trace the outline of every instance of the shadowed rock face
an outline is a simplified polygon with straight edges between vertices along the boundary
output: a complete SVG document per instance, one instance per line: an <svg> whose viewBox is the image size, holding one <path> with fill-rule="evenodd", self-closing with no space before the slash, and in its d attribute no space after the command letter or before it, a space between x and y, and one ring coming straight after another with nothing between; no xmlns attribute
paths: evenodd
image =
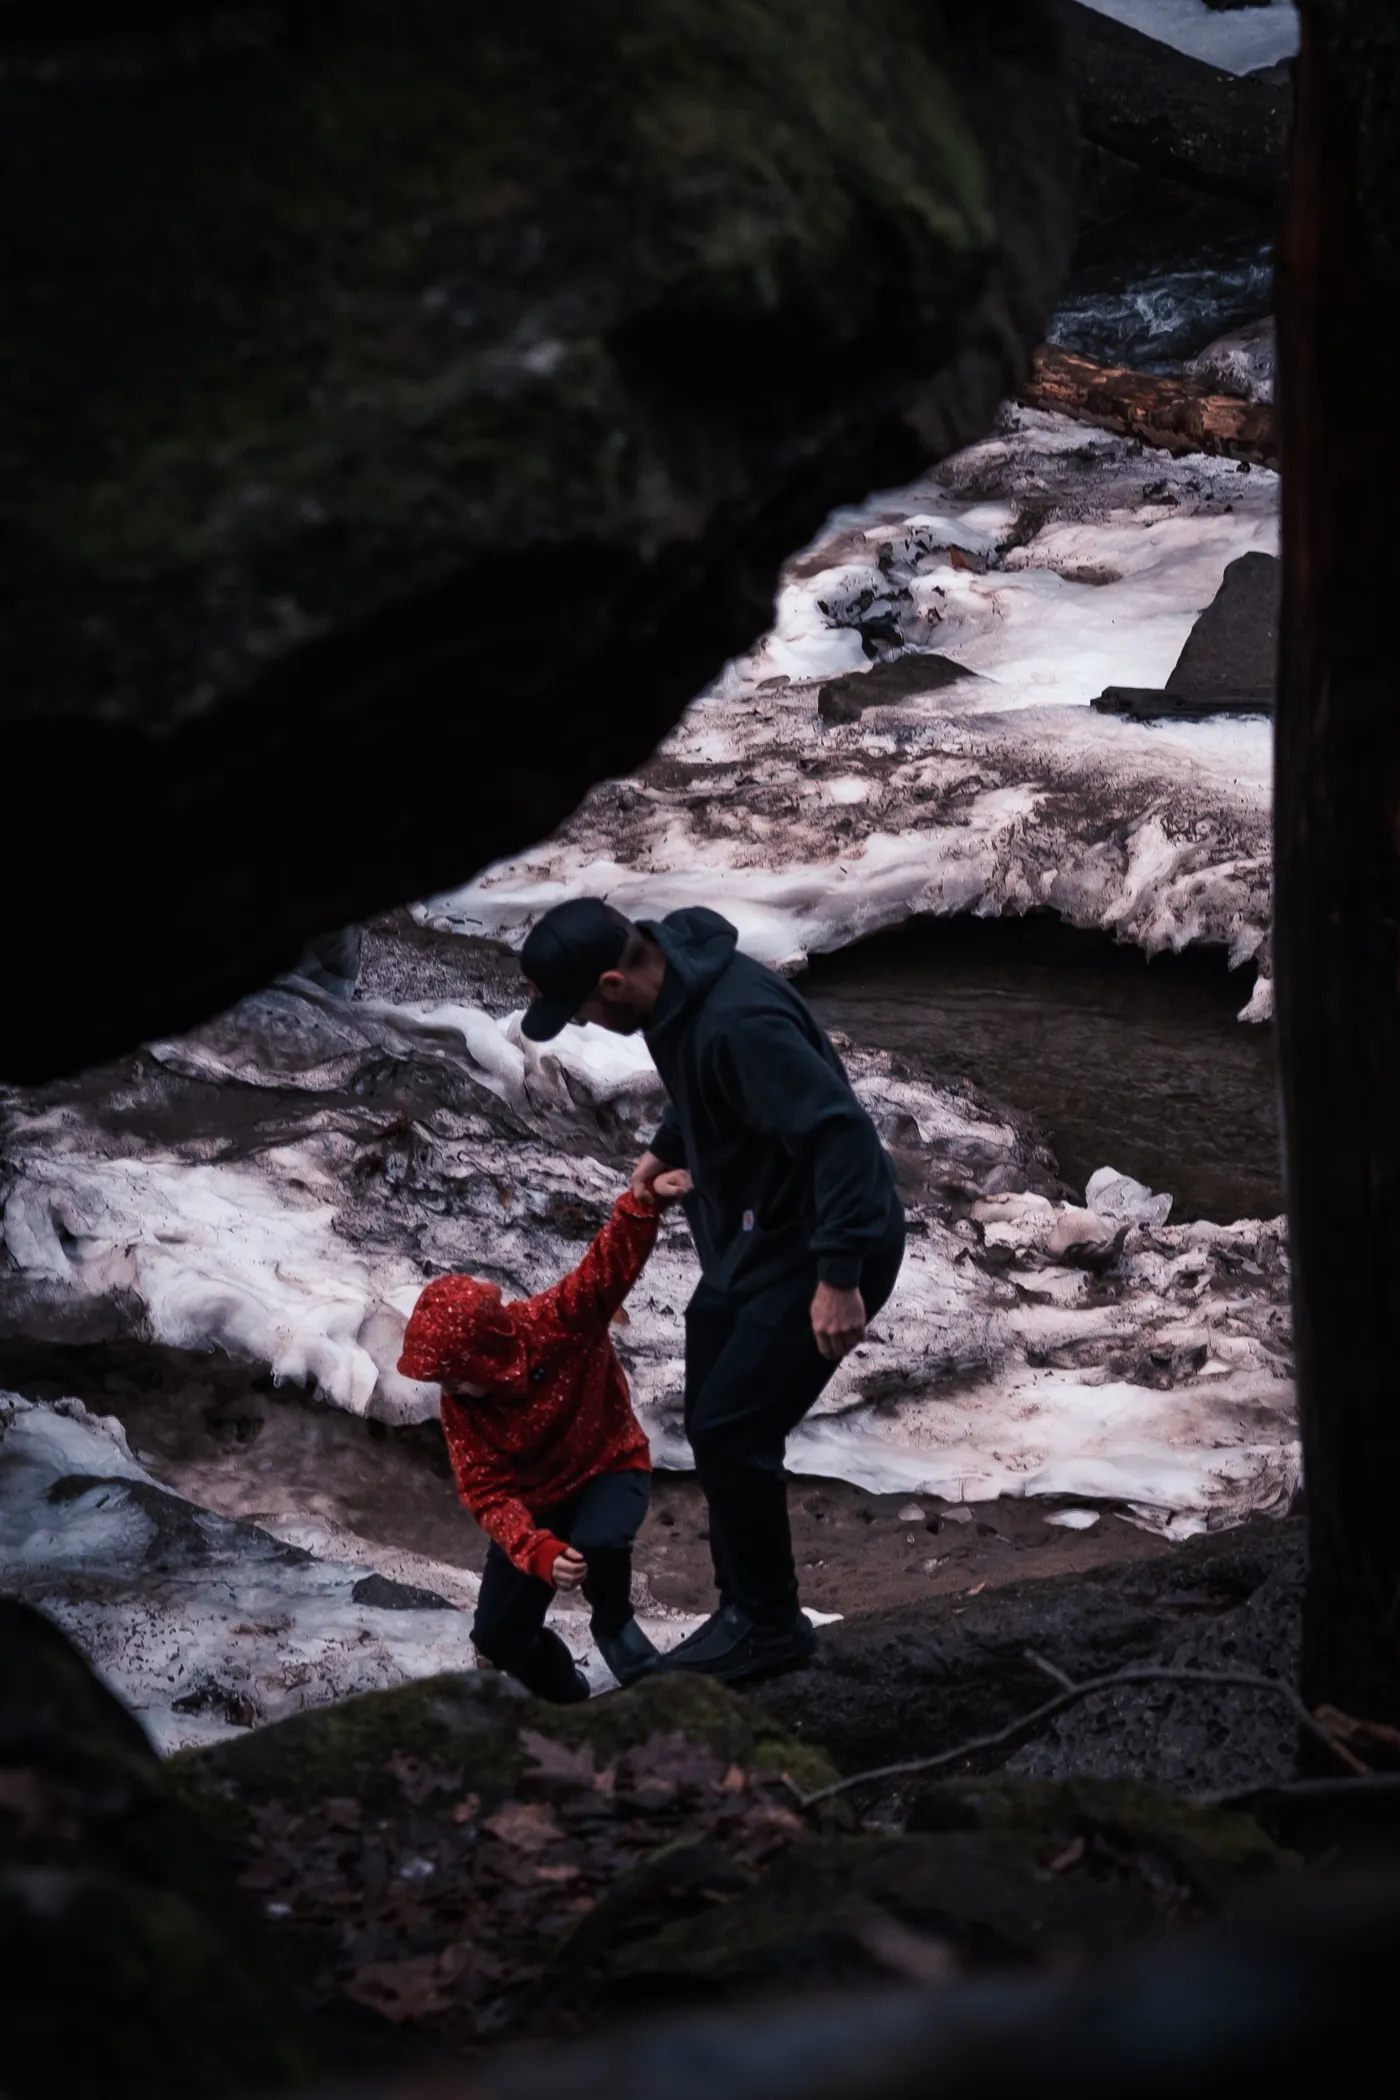
<svg viewBox="0 0 1400 2100"><path fill-rule="evenodd" d="M974 21L937 3L874 9L861 0L664 0L642 12L613 0L500 11L421 0L262 10L237 35L214 9L135 7L100 41L71 8L42 45L24 8L0 14L0 203L13 239L0 444L5 464L7 766L46 845L44 898L10 884L4 935L11 962L0 1074L39 1077L204 1015L293 960L305 936L447 884L548 831L592 782L638 763L702 683L767 624L775 569L832 507L979 433L1045 324L1072 224L1073 121L1053 22L1038 0L1017 0Z"/></svg>

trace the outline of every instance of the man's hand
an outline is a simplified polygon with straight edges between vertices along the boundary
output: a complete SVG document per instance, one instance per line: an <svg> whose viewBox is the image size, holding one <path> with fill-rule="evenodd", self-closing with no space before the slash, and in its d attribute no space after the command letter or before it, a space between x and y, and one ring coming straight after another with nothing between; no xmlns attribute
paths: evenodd
<svg viewBox="0 0 1400 2100"><path fill-rule="evenodd" d="M866 1329L866 1308L859 1289L840 1289L819 1282L811 1307L812 1328L819 1352L830 1361L838 1363L863 1340Z"/></svg>
<svg viewBox="0 0 1400 2100"><path fill-rule="evenodd" d="M555 1558L550 1578L556 1590L567 1591L579 1588L587 1576L587 1563L583 1556L571 1547L567 1547Z"/></svg>
<svg viewBox="0 0 1400 2100"><path fill-rule="evenodd" d="M689 1173L683 1169L667 1169L657 1176L650 1186L648 1193L650 1197L659 1207L664 1208L691 1192L693 1184Z"/></svg>
<svg viewBox="0 0 1400 2100"><path fill-rule="evenodd" d="M630 1185L630 1194L637 1200L654 1200L653 1184L660 1177L672 1171L667 1163L648 1150L637 1162Z"/></svg>

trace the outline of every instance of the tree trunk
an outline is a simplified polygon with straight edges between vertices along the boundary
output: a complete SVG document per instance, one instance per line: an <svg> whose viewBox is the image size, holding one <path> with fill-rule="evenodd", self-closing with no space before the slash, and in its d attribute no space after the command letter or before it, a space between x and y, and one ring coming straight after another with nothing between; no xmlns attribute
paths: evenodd
<svg viewBox="0 0 1400 2100"><path fill-rule="evenodd" d="M1020 389L1019 398L1029 406L1059 412L1139 439L1145 444L1177 455L1204 451L1271 466L1278 464L1274 407L1216 392L1200 381L1104 365L1059 347L1044 345L1035 352L1031 376Z"/></svg>
<svg viewBox="0 0 1400 2100"><path fill-rule="evenodd" d="M1391 181L1365 117L1384 99L1332 28L1340 9L1305 24L1294 154L1279 282L1279 404L1283 469L1284 594L1276 748L1276 976L1283 1112L1310 1548L1303 1669L1303 1695L1377 1720L1400 1721L1400 1050L1400 673L1396 645L1400 425L1394 415L1358 416L1367 386L1385 387L1396 340L1375 180Z"/></svg>

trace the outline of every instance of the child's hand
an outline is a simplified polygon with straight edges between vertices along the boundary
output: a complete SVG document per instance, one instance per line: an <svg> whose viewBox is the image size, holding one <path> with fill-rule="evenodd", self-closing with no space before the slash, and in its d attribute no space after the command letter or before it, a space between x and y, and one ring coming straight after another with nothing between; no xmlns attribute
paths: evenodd
<svg viewBox="0 0 1400 2100"><path fill-rule="evenodd" d="M693 1184L689 1173L683 1169L671 1169L660 1174L650 1183L648 1193L661 1209L691 1192Z"/></svg>
<svg viewBox="0 0 1400 2100"><path fill-rule="evenodd" d="M585 1579L588 1571L586 1559L571 1547L566 1547L554 1560L550 1578L554 1587L562 1591L577 1589Z"/></svg>

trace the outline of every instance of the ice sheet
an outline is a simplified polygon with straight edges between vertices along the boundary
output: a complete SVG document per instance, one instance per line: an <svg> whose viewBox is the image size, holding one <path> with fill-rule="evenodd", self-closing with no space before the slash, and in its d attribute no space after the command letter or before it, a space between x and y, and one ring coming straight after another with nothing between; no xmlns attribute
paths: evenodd
<svg viewBox="0 0 1400 2100"><path fill-rule="evenodd" d="M9 1116L0 1310L12 1331L84 1334L94 1323L187 1348L217 1347L355 1412L406 1422L436 1413L437 1393L394 1372L405 1318L425 1277L451 1269L489 1276L512 1297L542 1289L574 1264L623 1183L660 1100L630 1041L568 1030L538 1068L500 1064L519 1026L470 1010L339 1007L309 987L281 1000L254 999L164 1053L153 1080L162 1128L196 1116L184 1142L150 1136L134 1158L129 1117L117 1138L70 1106ZM897 1295L792 1443L792 1464L882 1491L891 1487L974 1499L1015 1491L1116 1499L1162 1529L1188 1530L1283 1506L1297 1474L1281 1223L1170 1227L1163 1198L1107 1168L1090 1184L1103 1212L1049 1194L1044 1158L976 1096L911 1079L879 1052L850 1053L855 1088L901 1161L913 1227ZM657 1458L688 1466L681 1426L683 1310L697 1276L687 1233L673 1213L616 1338ZM246 1080L218 1076L252 1072L277 1100L280 1129L239 1160L206 1157L247 1127ZM332 1023L343 1059L358 1032L360 1064L332 1094L288 1086L319 1057ZM395 1092L377 1105L367 1079L391 1063ZM1097 1289L1084 1250L1114 1273L1114 1292ZM407 1130L399 1102L418 1103Z"/></svg>
<svg viewBox="0 0 1400 2100"><path fill-rule="evenodd" d="M309 1519L272 1531L221 1516L164 1489L133 1457L119 1422L93 1414L76 1398L40 1404L0 1391L0 1580L7 1592L34 1603L66 1630L164 1751L215 1741L240 1728L435 1672L475 1668L469 1630L479 1579L460 1569L368 1543ZM551 1618L598 1690L614 1681L591 1644L585 1607L561 1599ZM444 1607L376 1607L355 1598L355 1587L370 1572L441 1596ZM665 1611L647 1599L638 1616L659 1647L671 1646L698 1622L698 1616Z"/></svg>

